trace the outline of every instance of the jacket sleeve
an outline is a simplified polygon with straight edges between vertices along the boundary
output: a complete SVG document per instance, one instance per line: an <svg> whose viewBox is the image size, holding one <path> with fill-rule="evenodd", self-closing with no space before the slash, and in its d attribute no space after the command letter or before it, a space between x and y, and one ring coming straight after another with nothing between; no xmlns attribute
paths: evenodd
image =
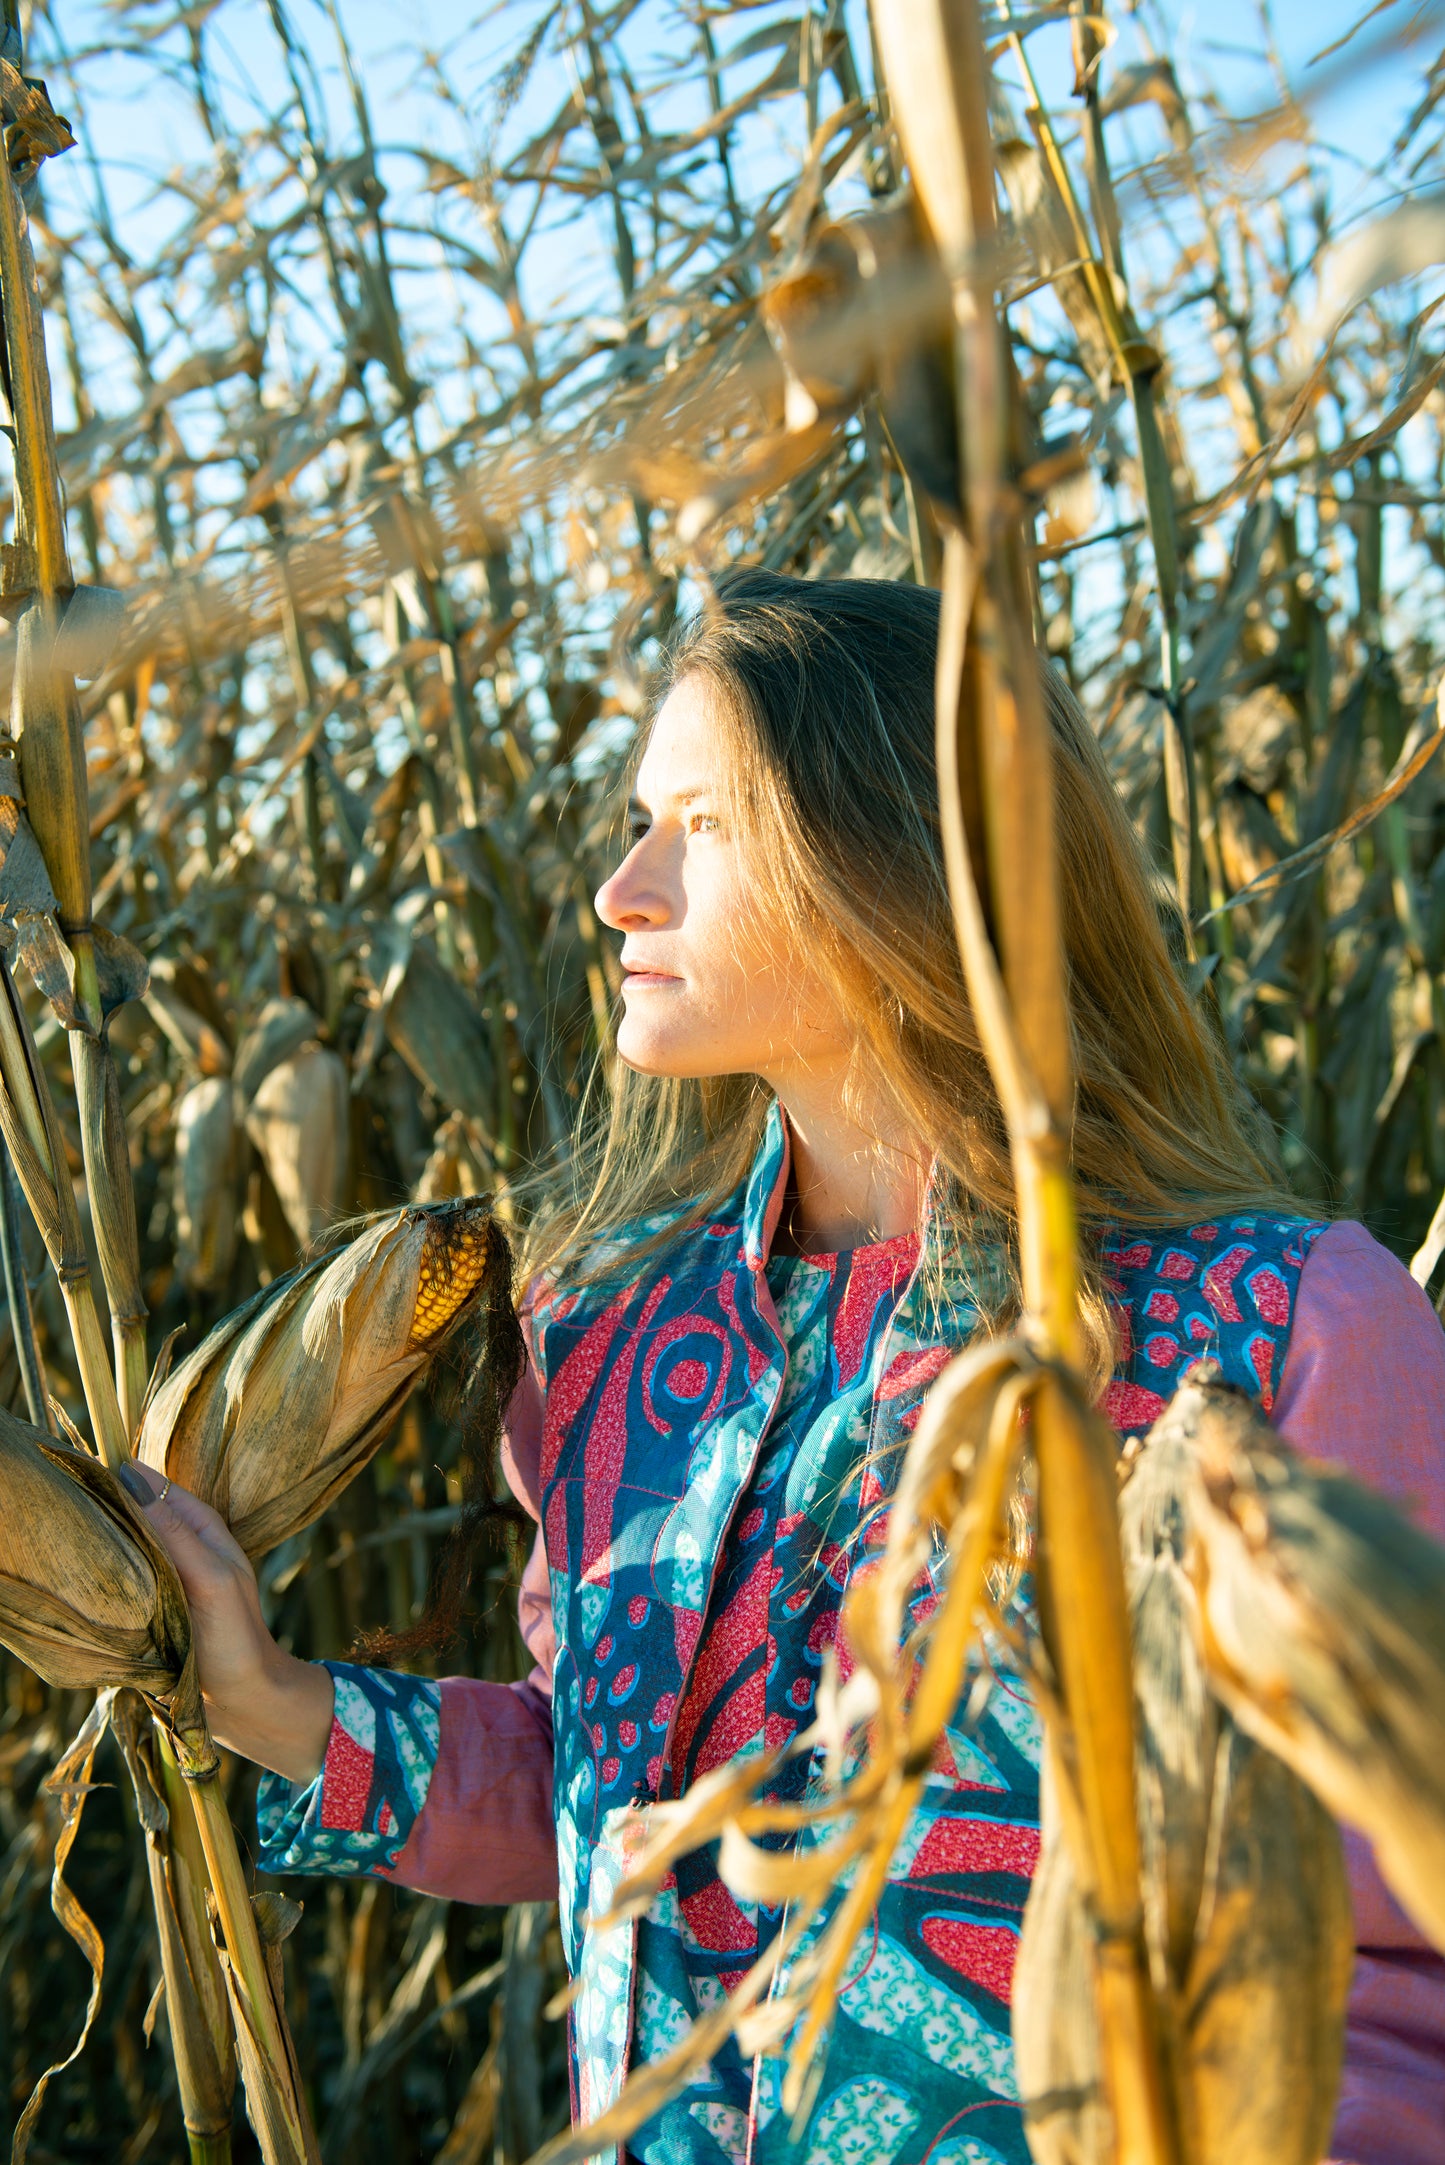
<svg viewBox="0 0 1445 2165"><path fill-rule="evenodd" d="M1358 1224L1338 1223L1319 1236L1304 1266L1274 1424L1299 1451L1337 1465L1402 1505L1435 1540L1445 1542L1445 1334L1424 1294L1401 1266ZM1354 1903L1357 1946L1341 2096L1330 2156L1342 2165L1445 2165L1445 1962L1419 1934L1382 1883L1365 1838L1342 1829Z"/></svg>
<svg viewBox="0 0 1445 2165"><path fill-rule="evenodd" d="M322 1772L304 1789L267 1773L258 1791L259 1865L266 1871L378 1876L423 1892L477 1904L551 1899L557 1891L557 1861L552 1808L551 1670L554 1651L546 1558L539 1529L522 1582L518 1621L536 1666L522 1683L506 1684L466 1678L428 1679L328 1662L336 1687L336 1709ZM542 1396L530 1369L508 1410L504 1463L513 1492L534 1518L538 1512Z"/></svg>

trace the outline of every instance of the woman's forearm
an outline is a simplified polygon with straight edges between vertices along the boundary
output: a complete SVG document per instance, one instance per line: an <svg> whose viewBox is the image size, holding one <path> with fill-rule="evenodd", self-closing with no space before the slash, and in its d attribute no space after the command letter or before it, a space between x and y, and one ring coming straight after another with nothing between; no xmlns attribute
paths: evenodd
<svg viewBox="0 0 1445 2165"><path fill-rule="evenodd" d="M214 1738L221 1745L301 1787L312 1783L322 1769L333 1722L334 1690L332 1676L322 1664L304 1661L273 1647L250 1690L218 1700L205 1693L207 1714Z"/></svg>
<svg viewBox="0 0 1445 2165"><path fill-rule="evenodd" d="M122 1468L120 1479L141 1507L179 1574L189 1603L194 1651L208 1720L216 1742L295 1783L310 1784L322 1768L331 1728L335 1691L326 1668L296 1659L277 1645L263 1619L254 1569L217 1512L179 1484L132 1460Z"/></svg>

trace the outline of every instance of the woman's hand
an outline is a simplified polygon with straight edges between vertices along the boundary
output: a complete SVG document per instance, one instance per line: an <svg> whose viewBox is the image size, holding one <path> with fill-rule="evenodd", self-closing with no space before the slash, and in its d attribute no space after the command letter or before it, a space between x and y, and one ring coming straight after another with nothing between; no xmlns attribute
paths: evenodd
<svg viewBox="0 0 1445 2165"><path fill-rule="evenodd" d="M311 1782L321 1769L332 1722L334 1690L330 1674L320 1665L299 1660L278 1646L263 1621L254 1569L218 1513L175 1482L168 1485L151 1469L132 1460L122 1469L121 1479L145 1511L150 1528L167 1552L181 1580L190 1609L199 1676L209 1722L217 1742L300 1785Z"/></svg>

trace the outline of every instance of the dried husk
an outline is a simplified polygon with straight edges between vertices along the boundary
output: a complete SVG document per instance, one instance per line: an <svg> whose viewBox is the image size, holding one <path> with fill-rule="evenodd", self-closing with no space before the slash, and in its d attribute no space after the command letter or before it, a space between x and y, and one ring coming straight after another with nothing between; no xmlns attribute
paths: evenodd
<svg viewBox="0 0 1445 2165"><path fill-rule="evenodd" d="M140 1512L108 1469L95 1458L0 1411L0 1640L48 1682L71 1690L131 1684L153 1700L168 1701L184 1689L183 1719L194 1716L189 1617L179 1580Z"/></svg>
<svg viewBox="0 0 1445 2165"><path fill-rule="evenodd" d="M453 1114L439 1126L433 1138L432 1148L414 1189L414 1198L418 1203L445 1200L480 1192L485 1184L484 1158L461 1115Z"/></svg>
<svg viewBox="0 0 1445 2165"><path fill-rule="evenodd" d="M291 1230L304 1250L308 1248L334 1224L346 1201L349 1154L349 1084L346 1066L337 1053L312 1043L270 1069L252 1099L246 1118L247 1132L262 1157Z"/></svg>
<svg viewBox="0 0 1445 2165"><path fill-rule="evenodd" d="M1122 1496L1121 1515L1133 1634L1142 1881L1150 1964L1182 2156L1201 2165L1315 2165L1329 2144L1339 2077L1353 1941L1351 1909L1337 1829L1309 1789L1220 1709L1207 1687L1188 1560L1200 1503L1189 1424L1170 1409L1155 1426ZM1068 1780L1053 1762L1046 1766L1043 1850L1028 1904L1014 1985L1013 2026L1031 2150L1040 2165L1102 2165L1114 2156L1114 2131L1105 2099L1094 2006L1091 1920L1069 1842Z"/></svg>
<svg viewBox="0 0 1445 2165"><path fill-rule="evenodd" d="M238 1227L236 1168L238 1137L233 1086L227 1077L205 1077L185 1092L176 1109L174 1206L179 1266L187 1284L200 1291L214 1291L226 1285L236 1251Z"/></svg>
<svg viewBox="0 0 1445 2165"><path fill-rule="evenodd" d="M285 996L266 1001L238 1046L233 1069L234 1083L243 1106L247 1106L272 1070L298 1053L308 1042L316 1039L322 1028L321 1019L305 1001L295 996Z"/></svg>
<svg viewBox="0 0 1445 2165"><path fill-rule="evenodd" d="M1209 1682L1242 1727L1289 1764L1335 1814L1370 1837L1382 1876L1423 1933L1445 1949L1445 1551L1384 1498L1341 1474L1293 1455L1244 1397L1203 1376L1182 1389L1170 1414L1189 1425L1200 1474L1195 1559Z"/></svg>
<svg viewBox="0 0 1445 2165"><path fill-rule="evenodd" d="M1037 2165L1106 2165L1113 2155L1113 2124L1105 2099L1097 2020L1089 1918L1062 1825L1053 1769L1046 1760L1042 1790L1041 1848L1026 1907L1012 1984L1011 2017L1017 2075L1030 2151Z"/></svg>
<svg viewBox="0 0 1445 2165"><path fill-rule="evenodd" d="M491 1125L495 1117L494 1057L491 1038L475 1000L461 990L428 941L412 941L404 966L390 971L382 994L387 1037L415 1076L431 1091L443 1108Z"/></svg>
<svg viewBox="0 0 1445 2165"><path fill-rule="evenodd" d="M137 1455L217 1507L248 1554L258 1556L311 1523L379 1448L407 1395L462 1320L489 1294L495 1299L510 1286L510 1257L487 1196L403 1209L375 1222L357 1240L266 1288L213 1331L158 1392L143 1421Z"/></svg>

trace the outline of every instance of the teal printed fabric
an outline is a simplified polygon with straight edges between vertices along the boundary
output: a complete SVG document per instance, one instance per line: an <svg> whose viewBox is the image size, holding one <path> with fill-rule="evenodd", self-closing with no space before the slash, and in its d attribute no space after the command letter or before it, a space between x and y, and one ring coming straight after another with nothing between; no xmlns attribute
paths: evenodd
<svg viewBox="0 0 1445 2165"><path fill-rule="evenodd" d="M978 2143L992 2132L1007 2157L1019 2130L1006 2013L1017 1936L1037 1849L1039 1734L1023 1696L995 1702L943 1761L893 1873L866 1960L856 1961L828 2047L818 2106L797 2135L780 2107L781 2058L753 2065L730 2039L698 2079L628 2140L629 2155L655 2165L685 2160L877 2157L901 2147L910 2133L965 2119ZM840 1597L854 1564L883 1537L886 1470L867 1461L880 1348L918 1260L912 1237L829 1257L769 1259L765 1272L789 1360L776 1416L740 1504L674 1747L681 1789L732 1755L784 1743L809 1719L825 1649L834 1645L844 1675L851 1664L837 1633ZM730 1989L781 1928L785 1911L737 1901L720 1882L712 1847L684 1859L637 1930L633 2064L659 2060ZM801 1799L815 1770L801 1757L773 1795ZM952 1810L960 1761L968 1768L968 1815Z"/></svg>
<svg viewBox="0 0 1445 2165"><path fill-rule="evenodd" d="M424 1802L440 1743L440 1687L433 1679L327 1661L335 1689L334 1719L322 1771L312 1784L299 1788L273 1772L264 1774L258 1792L259 1868L269 1872L301 1871L363 1876L394 1866Z"/></svg>

